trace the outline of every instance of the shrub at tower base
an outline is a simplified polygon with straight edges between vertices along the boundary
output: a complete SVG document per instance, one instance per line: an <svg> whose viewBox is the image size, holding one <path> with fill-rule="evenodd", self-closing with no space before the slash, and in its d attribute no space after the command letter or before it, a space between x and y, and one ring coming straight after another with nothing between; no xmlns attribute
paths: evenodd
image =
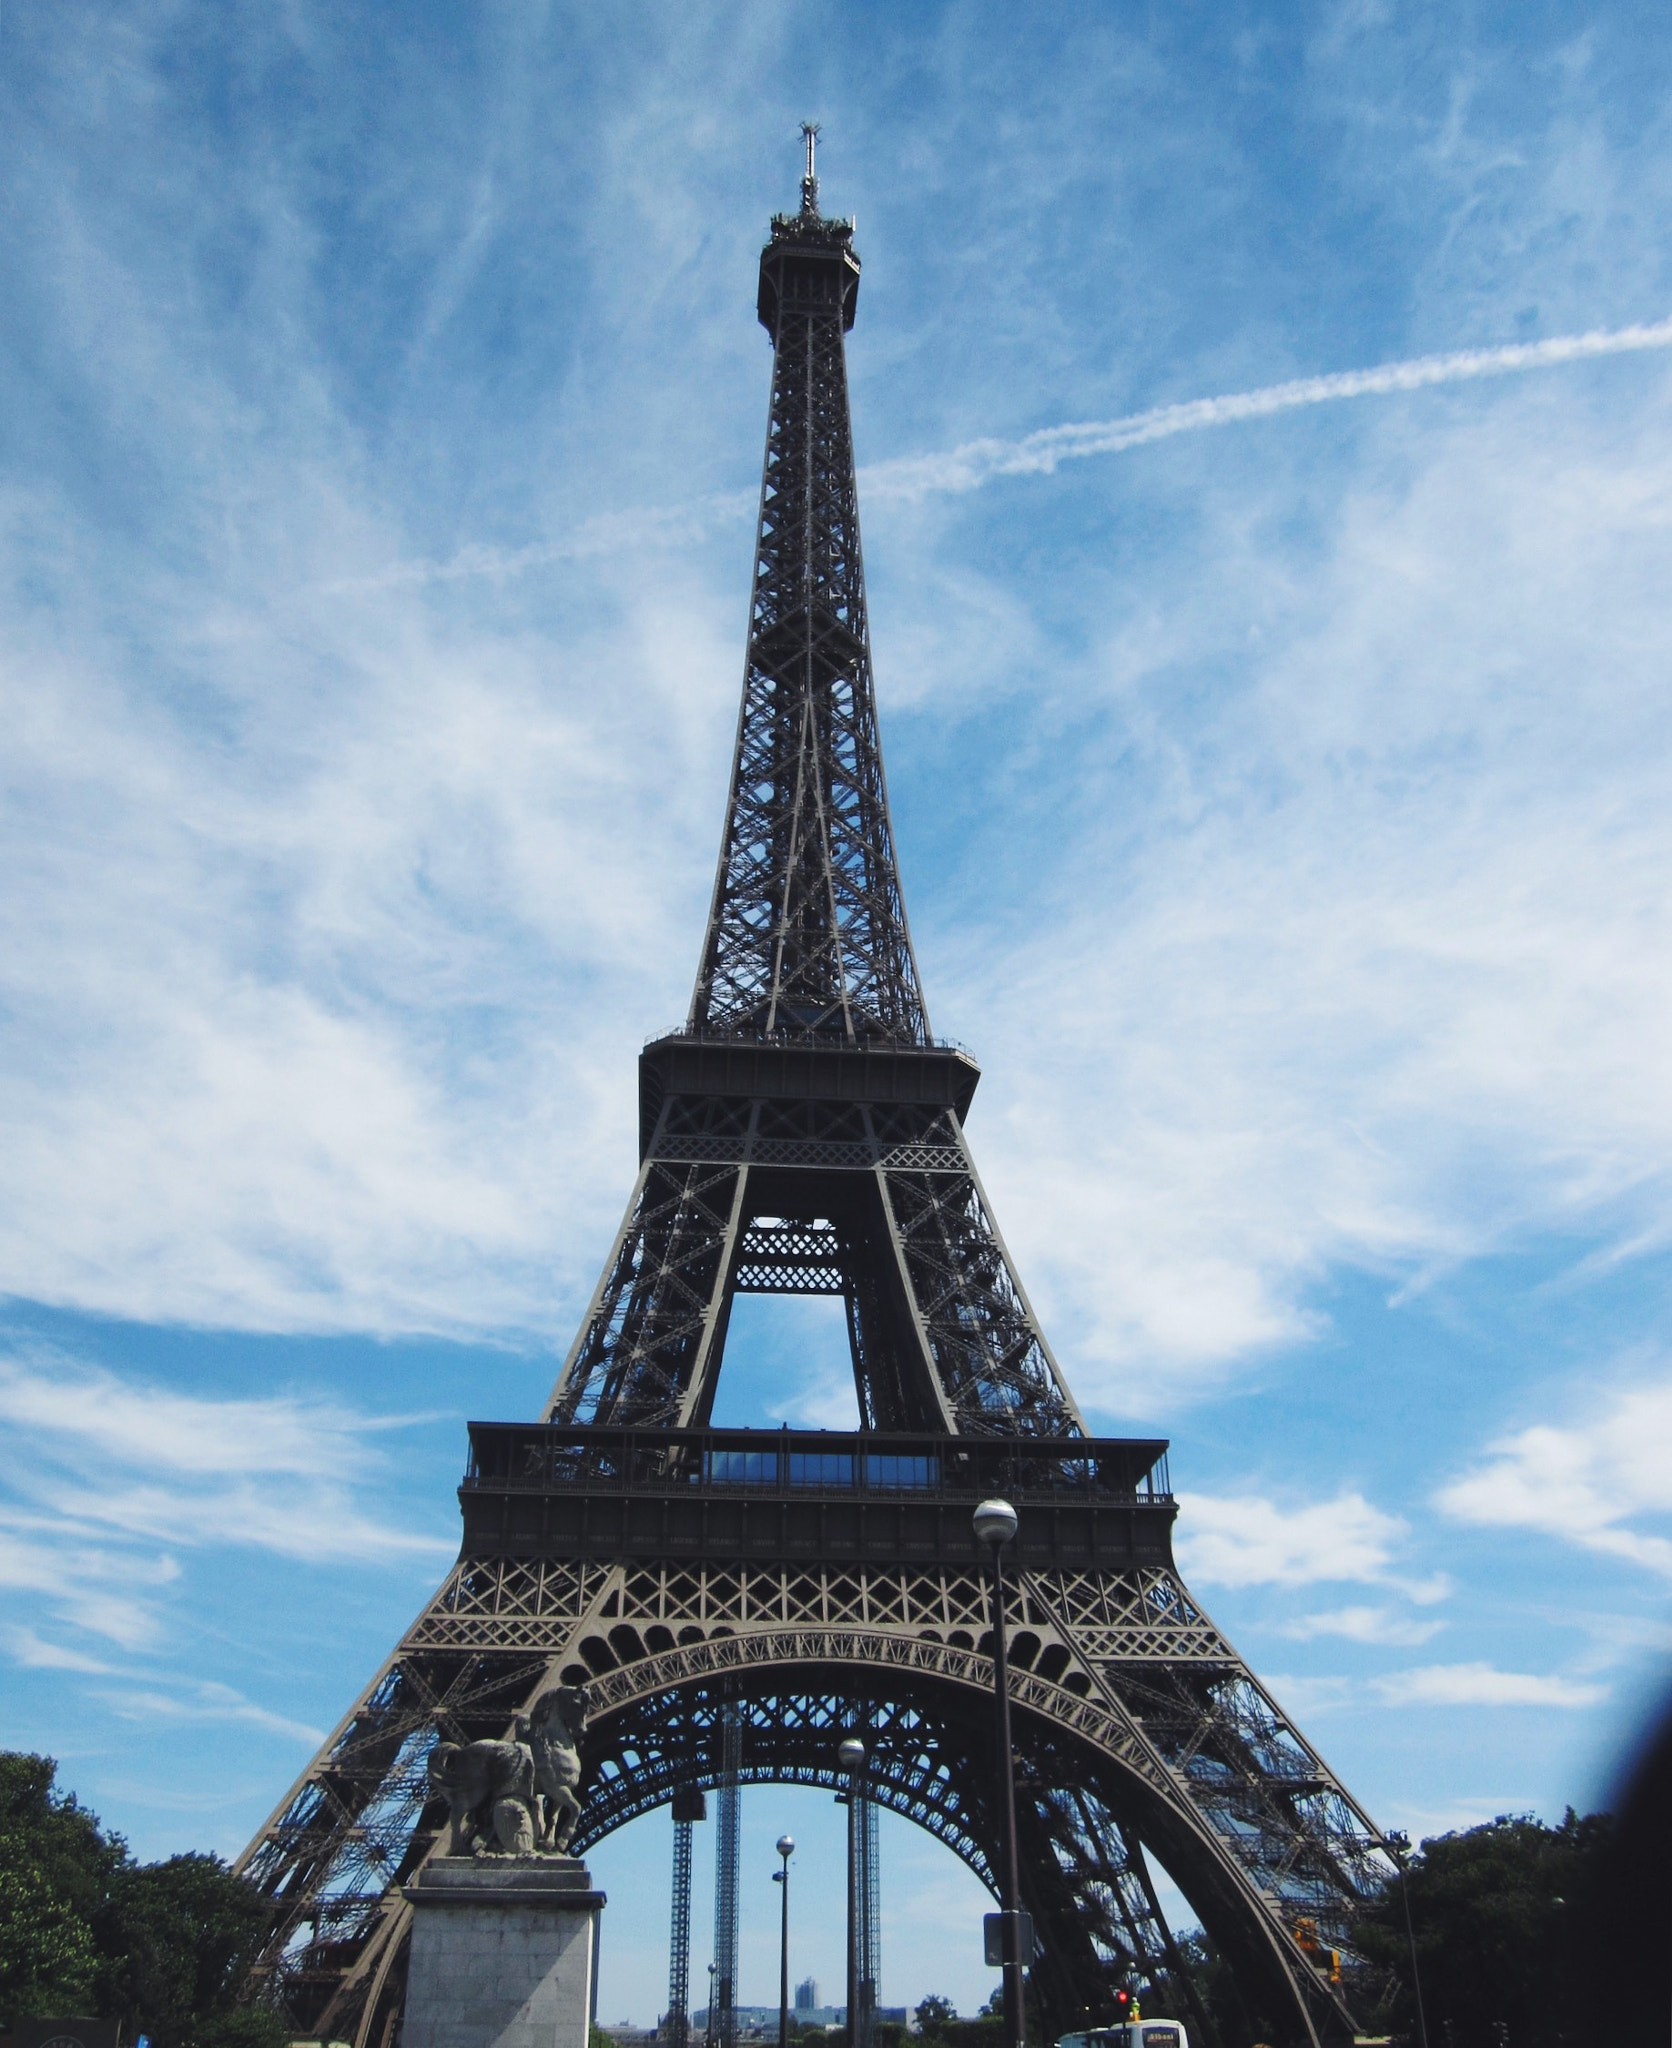
<svg viewBox="0 0 1672 2048"><path fill-rule="evenodd" d="M264 2009L239 2008L235 2001L270 1915L268 1902L212 1855L186 1854L148 1865L135 1862L121 1837L103 1830L97 1817L55 1786L56 1764L45 1756L0 1752L0 2030L24 2018L81 2016L120 2020L126 2041L146 2033L157 2048L281 2048L290 2031L282 2017Z"/></svg>

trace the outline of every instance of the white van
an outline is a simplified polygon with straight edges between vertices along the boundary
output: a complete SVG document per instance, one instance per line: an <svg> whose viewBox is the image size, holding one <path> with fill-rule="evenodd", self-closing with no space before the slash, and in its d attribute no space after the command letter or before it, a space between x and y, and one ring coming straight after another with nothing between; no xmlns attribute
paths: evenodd
<svg viewBox="0 0 1672 2048"><path fill-rule="evenodd" d="M1190 2048L1184 2024L1174 2019L1157 2018L1131 2021L1114 2026L1065 2035L1058 2040L1055 2048Z"/></svg>

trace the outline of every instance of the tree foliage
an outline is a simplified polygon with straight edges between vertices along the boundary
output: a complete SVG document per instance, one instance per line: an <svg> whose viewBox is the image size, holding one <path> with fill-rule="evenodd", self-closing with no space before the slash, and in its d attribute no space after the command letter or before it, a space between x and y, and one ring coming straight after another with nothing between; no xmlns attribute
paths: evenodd
<svg viewBox="0 0 1672 2048"><path fill-rule="evenodd" d="M280 2048L290 2032L280 2015L236 2003L267 1922L267 1901L213 1855L183 1855L145 1866L135 1862L121 1836L109 1832L69 1793L58 1790L52 1758L0 1752L0 2021L81 2014L122 2020L128 2039L147 2033L157 2048Z"/></svg>
<svg viewBox="0 0 1672 2048"><path fill-rule="evenodd" d="M1605 1814L1577 1817L1571 1809L1554 1829L1531 1817L1504 1816L1478 1827L1424 1841L1408 1864L1409 1903L1428 2035L1433 2048L1506 2039L1516 2048L1557 2048L1584 2040L1598 1991L1588 1960L1587 1908L1613 1824ZM1390 1987L1370 2026L1414 2038L1415 2025L1403 1899L1395 1882L1360 1924L1359 1947Z"/></svg>
<svg viewBox="0 0 1672 2048"><path fill-rule="evenodd" d="M1270 2040L1280 2035L1281 2029L1258 2013L1252 2013L1228 1963L1204 1933L1199 1930L1180 1936L1177 1943L1180 1959L1201 2008L1207 2016L1212 2036L1203 2048L1227 2048L1256 2038ZM1172 2016L1190 2019L1189 2008L1181 2006Z"/></svg>
<svg viewBox="0 0 1672 2048"><path fill-rule="evenodd" d="M961 2018L951 2000L937 1994L926 1997L915 2009L918 2034L923 2041L936 2043L938 2048L1003 2048L1002 1987L996 1998L990 1998L980 2014L972 2018Z"/></svg>

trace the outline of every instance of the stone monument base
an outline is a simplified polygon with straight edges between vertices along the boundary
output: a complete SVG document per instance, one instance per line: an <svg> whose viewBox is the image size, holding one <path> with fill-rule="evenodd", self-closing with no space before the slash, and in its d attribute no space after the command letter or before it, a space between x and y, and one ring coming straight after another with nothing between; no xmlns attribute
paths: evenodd
<svg viewBox="0 0 1672 2048"><path fill-rule="evenodd" d="M489 1855L431 1859L405 1893L413 1908L413 1932L401 2048L586 2048L592 2007L598 1913L605 1902L581 1860L558 1856Z"/></svg>

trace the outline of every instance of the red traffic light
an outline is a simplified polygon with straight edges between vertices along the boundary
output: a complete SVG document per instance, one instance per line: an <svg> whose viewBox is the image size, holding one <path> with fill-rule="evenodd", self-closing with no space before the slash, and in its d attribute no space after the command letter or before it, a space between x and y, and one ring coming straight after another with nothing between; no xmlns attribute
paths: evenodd
<svg viewBox="0 0 1672 2048"><path fill-rule="evenodd" d="M1129 1990L1121 1989L1115 1995L1115 2003L1117 2011L1122 2017L1126 2015L1132 2005L1132 1996Z"/></svg>

